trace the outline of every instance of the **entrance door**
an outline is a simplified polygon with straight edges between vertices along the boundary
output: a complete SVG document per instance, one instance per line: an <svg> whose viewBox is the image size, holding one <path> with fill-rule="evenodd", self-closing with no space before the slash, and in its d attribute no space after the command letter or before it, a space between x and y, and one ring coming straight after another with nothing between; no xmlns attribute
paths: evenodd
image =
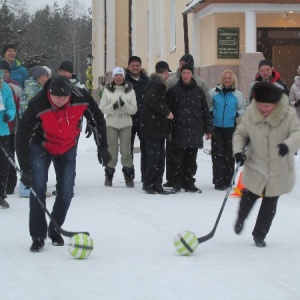
<svg viewBox="0 0 300 300"><path fill-rule="evenodd" d="M289 89L294 82L294 77L298 75L296 70L300 64L300 28L257 28L257 51L262 52L265 58L272 60L274 68L278 71L281 77L286 83Z"/></svg>
<svg viewBox="0 0 300 300"><path fill-rule="evenodd" d="M280 74L282 79L286 82L287 86L290 88L294 82L294 78L297 74L298 76L297 69L300 64L300 46L273 46L272 49L273 63L273 67L277 70L278 70Z"/></svg>

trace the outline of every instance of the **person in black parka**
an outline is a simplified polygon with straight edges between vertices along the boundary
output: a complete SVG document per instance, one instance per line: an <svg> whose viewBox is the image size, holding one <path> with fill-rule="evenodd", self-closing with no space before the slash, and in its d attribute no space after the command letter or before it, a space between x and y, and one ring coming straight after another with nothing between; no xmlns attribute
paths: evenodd
<svg viewBox="0 0 300 300"><path fill-rule="evenodd" d="M141 135L145 140L146 146L147 164L143 185L143 190L150 194L170 194L162 188L162 183L165 166L165 140L169 131L169 120L173 119L173 115L167 105L166 84L166 80L171 72L167 63L163 61L161 61L156 64L155 68L156 72L151 75L149 84L146 91L144 108L141 121Z"/></svg>
<svg viewBox="0 0 300 300"><path fill-rule="evenodd" d="M173 194L179 192L181 187L190 192L201 192L201 190L195 186L195 176L197 168L196 162L198 149L203 147L203 137L206 133L206 138L210 139L212 135L212 124L211 117L205 95L203 89L199 87L193 77L194 67L189 64L184 64L181 69L181 76L177 84L168 90L168 104L174 115L171 128L172 133L171 138L173 142L174 154L173 164L174 178L174 186L172 190Z"/></svg>

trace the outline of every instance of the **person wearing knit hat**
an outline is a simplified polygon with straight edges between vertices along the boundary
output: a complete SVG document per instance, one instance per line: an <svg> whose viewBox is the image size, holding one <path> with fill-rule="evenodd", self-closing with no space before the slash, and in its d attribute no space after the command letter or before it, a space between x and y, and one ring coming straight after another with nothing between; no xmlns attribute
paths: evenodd
<svg viewBox="0 0 300 300"><path fill-rule="evenodd" d="M84 89L88 91L87 87L79 81L78 75L74 74L73 63L69 61L62 61L59 67L58 75L59 73L59 75L67 77L69 79L70 79L71 84L75 87Z"/></svg>
<svg viewBox="0 0 300 300"><path fill-rule="evenodd" d="M122 170L126 186L130 188L134 188L134 182L135 172L133 162L133 158L131 154L131 140L132 124L133 124L131 116L135 114L137 110L136 96L131 83L126 81L125 78L124 69L120 67L115 67L112 72L112 82L106 85L105 89L104 89L100 103L100 109L105 115L107 132L108 150L111 154L112 158L105 169L105 178L104 185L111 187L118 160L118 156L120 151L121 158Z"/></svg>
<svg viewBox="0 0 300 300"><path fill-rule="evenodd" d="M49 93L52 95L60 97L64 96L68 96L72 94L72 86L70 80L64 76L59 75L51 79L49 86Z"/></svg>
<svg viewBox="0 0 300 300"><path fill-rule="evenodd" d="M124 69L120 67L117 67L113 69L112 74L113 79L115 76L115 75L119 74L123 76L123 79L125 79L125 73Z"/></svg>
<svg viewBox="0 0 300 300"><path fill-rule="evenodd" d="M259 198L261 198L259 210L254 227L252 231L252 235L255 245L260 248L267 246L265 239L271 227L276 211L278 200L281 195L289 193L292 190L295 183L295 171L294 154L300 147L300 121L293 107L289 104L288 97L283 90L279 88L271 82L257 82L254 86L254 93L255 97L246 110L235 130L233 136L233 153L235 157L236 163L243 167L243 184L245 187L239 205L236 221L234 227L235 234L239 234L243 231L244 224L252 209Z"/></svg>
<svg viewBox="0 0 300 300"><path fill-rule="evenodd" d="M3 72L4 76L4 80L8 80L10 77L10 73L11 67L10 69L10 64L4 60L3 60L1 61L0 62L0 70Z"/></svg>
<svg viewBox="0 0 300 300"><path fill-rule="evenodd" d="M194 65L194 60L192 55L190 54L185 54L180 58L179 62L191 64L193 67Z"/></svg>
<svg viewBox="0 0 300 300"><path fill-rule="evenodd" d="M40 66L35 66L31 68L29 72L30 78L25 81L24 86L25 86L22 92L21 97L19 113L19 116L22 117L26 108L27 108L29 100L39 92L43 87L49 78L48 72L47 71L44 67Z"/></svg>
<svg viewBox="0 0 300 300"><path fill-rule="evenodd" d="M0 69L3 70L3 69L8 71L10 73L11 68L9 63L7 61L3 60L1 61L0 62Z"/></svg>
<svg viewBox="0 0 300 300"><path fill-rule="evenodd" d="M5 56L6 52L10 49L14 50L14 52L16 52L16 48L14 44L7 44L3 46L2 51L2 56Z"/></svg>
<svg viewBox="0 0 300 300"><path fill-rule="evenodd" d="M60 72L62 71L69 72L67 73L73 74L73 66L72 62L68 61L62 61L59 67L59 75L61 75L71 78L71 76L72 75L66 74L70 76L66 76L65 74L60 74L64 72Z"/></svg>
<svg viewBox="0 0 300 300"><path fill-rule="evenodd" d="M49 77L48 72L43 66L34 66L34 67L30 69L29 73L29 77L30 76L37 81L42 85L44 85L46 81L47 81ZM42 79L39 78L43 77L43 80L46 80L42 83L40 83Z"/></svg>
<svg viewBox="0 0 300 300"><path fill-rule="evenodd" d="M181 75L176 85L170 88L167 93L168 105L174 116L174 118L171 123L171 131L172 153L176 158L173 162L173 174L172 179L174 185L170 193L179 193L182 187L186 192L197 193L201 193L201 189L195 185L195 177L197 169L197 157L198 149L203 147L203 136L206 135L206 139L211 139L212 135L212 124L210 112L204 91L197 85L196 81L193 77L194 66L186 62L181 68Z"/></svg>
<svg viewBox="0 0 300 300"><path fill-rule="evenodd" d="M24 113L28 106L28 102L41 90L49 78L48 72L47 71L44 67L40 66L35 66L30 69L29 73L30 77L24 83L24 88L22 91L20 99L19 116L21 118L22 118ZM29 198L30 193L30 189L26 188L22 182L20 182L19 187L19 196L22 198ZM46 191L46 193L47 197L52 196L50 192Z"/></svg>
<svg viewBox="0 0 300 300"><path fill-rule="evenodd" d="M76 161L79 138L83 116L93 129L95 144L95 159L105 167L112 158L107 149L106 126L104 116L100 109L98 104L88 91L81 89L81 93L72 92L74 88L66 77L58 75L47 81L43 89L31 99L18 128L16 140L18 161L21 171L20 181L27 187L32 187L36 194L30 193L29 206L29 232L32 239L30 252L40 252L45 245L45 241L48 235L53 246L64 246L64 240L59 230L66 219L68 210L74 196L74 187L76 171ZM51 215L56 222L46 220L45 210L41 208L41 204L46 205L45 195L49 173L50 164L54 167L57 193L53 205L47 202L47 208L51 205ZM36 197L40 198L38 202Z"/></svg>
<svg viewBox="0 0 300 300"><path fill-rule="evenodd" d="M20 60L16 57L17 53L16 48L14 44L7 44L3 46L2 50L2 54L5 61L9 63L11 69L10 72L10 78L13 80L17 81L22 88L24 87L24 83L28 78L28 73L27 69L23 66Z"/></svg>
<svg viewBox="0 0 300 300"><path fill-rule="evenodd" d="M172 142L168 140L166 142L166 177L167 181L165 182L163 186L166 187L173 187L173 174L174 174L172 166L173 166L174 155L172 155ZM181 76L181 67L185 64L189 64L194 67L194 59L192 55L190 54L183 54L179 60L179 65L177 69L176 73L172 74L167 80L167 87L169 90L172 86L176 85ZM193 72L193 77L200 88L202 88L205 93L207 102L209 107L211 107L211 97L207 86L203 79L198 76Z"/></svg>
<svg viewBox="0 0 300 300"><path fill-rule="evenodd" d="M186 69L191 71L193 75L194 71L194 66L188 63L184 63L186 64L182 65L181 69L181 73L183 70L187 70Z"/></svg>
<svg viewBox="0 0 300 300"><path fill-rule="evenodd" d="M259 82L264 81L273 83L280 87L287 96L289 96L289 90L286 84L281 78L279 72L274 69L272 61L267 59L264 59L258 62L258 73L256 74L255 81L250 85L249 94L249 103L250 103L254 96L253 91L253 87L256 82Z"/></svg>

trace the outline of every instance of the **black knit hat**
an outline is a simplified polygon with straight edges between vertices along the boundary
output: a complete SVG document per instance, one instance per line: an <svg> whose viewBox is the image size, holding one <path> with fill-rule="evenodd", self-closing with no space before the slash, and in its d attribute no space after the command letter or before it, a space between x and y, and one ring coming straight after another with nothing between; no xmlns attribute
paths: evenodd
<svg viewBox="0 0 300 300"><path fill-rule="evenodd" d="M2 51L2 56L4 56L7 50L10 49L15 49L16 51L16 48L14 44L7 44L3 46Z"/></svg>
<svg viewBox="0 0 300 300"><path fill-rule="evenodd" d="M59 70L64 70L68 72L73 73L73 64L69 61L62 61L62 62L59 67Z"/></svg>
<svg viewBox="0 0 300 300"><path fill-rule="evenodd" d="M272 69L273 66L272 61L267 59L263 59L265 60L261 60L259 63L259 70L260 68L260 67L266 65L271 67Z"/></svg>
<svg viewBox="0 0 300 300"><path fill-rule="evenodd" d="M194 72L194 66L188 63L184 63L186 64L183 64L181 68L181 72L186 69L190 70L193 74Z"/></svg>
<svg viewBox="0 0 300 300"><path fill-rule="evenodd" d="M1 70L3 69L8 71L9 73L11 70L11 69L10 65L7 61L3 60L1 61L0 62L0 70Z"/></svg>
<svg viewBox="0 0 300 300"><path fill-rule="evenodd" d="M186 54L182 56L179 61L184 61L186 63L190 64L194 66L194 60L192 55L190 54Z"/></svg>
<svg viewBox="0 0 300 300"><path fill-rule="evenodd" d="M253 92L255 100L260 103L272 103L274 104L278 102L281 98L283 91L284 90L275 84L277 83L265 82L258 82L254 84L253 88Z"/></svg>
<svg viewBox="0 0 300 300"><path fill-rule="evenodd" d="M49 85L49 93L55 96L67 96L71 94L72 92L72 86L69 79L68 78L64 76L59 75L57 76L52 78Z"/></svg>
<svg viewBox="0 0 300 300"><path fill-rule="evenodd" d="M142 64L141 58L137 56L131 56L128 61L128 66L131 62L135 61L140 62L138 63Z"/></svg>

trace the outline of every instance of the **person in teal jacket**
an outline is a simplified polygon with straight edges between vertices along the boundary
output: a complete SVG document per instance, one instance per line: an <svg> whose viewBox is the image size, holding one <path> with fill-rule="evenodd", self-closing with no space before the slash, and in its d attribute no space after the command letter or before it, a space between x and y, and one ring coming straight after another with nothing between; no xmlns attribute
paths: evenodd
<svg viewBox="0 0 300 300"><path fill-rule="evenodd" d="M213 169L213 182L216 190L226 190L230 185L234 170L235 161L232 152L232 138L236 125L236 119L244 114L247 106L247 103L242 93L237 90L238 83L235 75L232 70L226 70L222 73L221 82L217 87L209 91L212 99L212 112L213 130L211 150Z"/></svg>
<svg viewBox="0 0 300 300"><path fill-rule="evenodd" d="M5 151L9 152L9 138L10 132L8 122L15 118L16 110L11 89L8 84L3 81L4 73L0 71L0 130L0 145ZM6 195L6 186L8 177L9 165L9 161L5 155L4 151L1 148L0 155L0 207L5 208L9 208L9 204L5 201Z"/></svg>

